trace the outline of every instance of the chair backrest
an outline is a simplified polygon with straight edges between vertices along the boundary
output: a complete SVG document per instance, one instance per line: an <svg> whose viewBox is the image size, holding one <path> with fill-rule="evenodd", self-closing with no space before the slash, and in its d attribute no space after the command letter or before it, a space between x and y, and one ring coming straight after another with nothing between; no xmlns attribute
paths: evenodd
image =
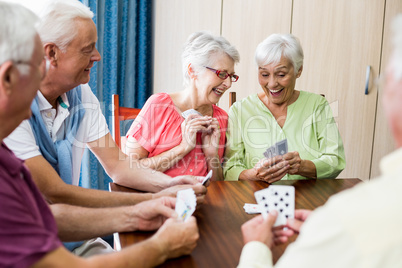
<svg viewBox="0 0 402 268"><path fill-rule="evenodd" d="M142 109L125 107L120 107L119 102L119 95L117 94L113 94L112 97L112 102L113 108L112 117L113 125L112 134L113 138L118 146L123 150L124 146L122 146L122 138L120 132L120 121L135 119L138 115L141 110Z"/></svg>
<svg viewBox="0 0 402 268"><path fill-rule="evenodd" d="M229 106L230 108L233 104L234 103L236 102L236 92L229 92Z"/></svg>

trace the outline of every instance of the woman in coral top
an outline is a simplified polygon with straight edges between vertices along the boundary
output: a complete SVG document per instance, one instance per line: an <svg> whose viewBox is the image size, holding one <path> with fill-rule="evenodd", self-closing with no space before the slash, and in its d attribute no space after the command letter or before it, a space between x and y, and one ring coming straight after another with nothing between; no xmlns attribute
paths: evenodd
<svg viewBox="0 0 402 268"><path fill-rule="evenodd" d="M222 165L225 146L225 134L228 122L228 116L226 112L215 105L224 93L239 78L234 71L234 64L239 62L239 54L235 47L222 37L203 32L197 32L190 35L186 43L182 57L185 90L168 94L164 93L155 94L149 98L131 127L127 134L126 154L140 164L172 176L185 175L205 176L209 171L213 170L212 180L223 180Z"/></svg>

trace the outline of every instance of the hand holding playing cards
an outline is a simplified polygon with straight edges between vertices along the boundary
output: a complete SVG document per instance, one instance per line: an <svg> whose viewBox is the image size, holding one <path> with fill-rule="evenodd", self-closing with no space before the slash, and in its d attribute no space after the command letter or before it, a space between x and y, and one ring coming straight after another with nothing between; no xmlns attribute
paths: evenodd
<svg viewBox="0 0 402 268"><path fill-rule="evenodd" d="M163 223L167 218L173 217L177 217L177 213L174 211L176 199L171 197L165 197L142 202L138 204L133 207L133 212L130 218L133 221L132 226L133 229L131 231L139 230L144 231L150 231L158 229Z"/></svg>
<svg viewBox="0 0 402 268"><path fill-rule="evenodd" d="M163 196L167 196L176 197L178 191L183 190L190 188L192 188L194 191L197 198L197 204L199 205L203 203L204 201L207 190L207 188L201 184L192 185L186 184L182 184L184 185L176 185L165 189L153 195L156 199ZM201 177L199 178L203 178L205 177Z"/></svg>
<svg viewBox="0 0 402 268"><path fill-rule="evenodd" d="M151 239L161 248L163 253L166 253L162 256L164 262L167 259L179 257L183 255L187 255L191 253L196 246L197 241L199 238L199 234L197 225L195 217L192 216L184 222L179 219L174 219L172 218L168 219Z"/></svg>
<svg viewBox="0 0 402 268"><path fill-rule="evenodd" d="M206 158L209 158L218 157L218 152L220 136L220 129L218 120L216 118L212 118L211 124L208 126L206 130L202 132L202 145L203 154L204 152Z"/></svg>
<svg viewBox="0 0 402 268"><path fill-rule="evenodd" d="M278 215L277 211L272 211L268 216L266 220L263 219L262 215L257 216L243 224L241 228L243 236L243 240L245 244L252 241L258 241L263 243L267 245L271 249L276 245L283 243L287 241L287 237L289 233L288 231L283 231L281 227L273 227Z"/></svg>
<svg viewBox="0 0 402 268"><path fill-rule="evenodd" d="M299 174L299 170L301 166L301 159L298 152L294 151L295 152L290 152L284 155L283 154L283 159L287 161L288 161L290 167L289 168L288 172L290 175Z"/></svg>
<svg viewBox="0 0 402 268"><path fill-rule="evenodd" d="M191 114L187 116L187 118L182 122L181 126L182 134L182 140L179 146L182 146L184 149L185 154L186 154L196 147L196 140L197 132L202 131L206 131L206 130L211 123L212 119L208 116L202 116L194 114Z"/></svg>
<svg viewBox="0 0 402 268"><path fill-rule="evenodd" d="M255 173L255 177L256 179L265 181L269 183L272 183L279 180L285 176L289 169L289 163L286 161L284 161L281 155L279 155L269 159L265 158L261 159L254 167Z"/></svg>
<svg viewBox="0 0 402 268"><path fill-rule="evenodd" d="M297 210L295 210L295 212L294 219L288 219L287 222L286 227L287 227L292 230L296 233L299 233L301 227L305 221L310 215L312 211L311 210L299 209Z"/></svg>

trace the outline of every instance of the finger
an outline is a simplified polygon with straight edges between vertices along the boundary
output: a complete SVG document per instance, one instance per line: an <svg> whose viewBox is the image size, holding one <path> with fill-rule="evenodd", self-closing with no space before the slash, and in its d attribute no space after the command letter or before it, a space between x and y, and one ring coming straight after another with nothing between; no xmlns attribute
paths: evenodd
<svg viewBox="0 0 402 268"><path fill-rule="evenodd" d="M158 203L156 204L154 204L153 209L154 214L155 212L155 216L157 216L161 215L167 218L177 218L178 216L174 209L170 207L165 205L161 205Z"/></svg>
<svg viewBox="0 0 402 268"><path fill-rule="evenodd" d="M267 220L266 220L270 230L271 228L272 230L273 225L274 225L278 215L278 212L275 210L271 211L268 215L268 216Z"/></svg>
<svg viewBox="0 0 402 268"><path fill-rule="evenodd" d="M302 225L303 225L303 221L302 221L295 219L288 219L287 222L286 226L290 228L294 231L298 233L299 233L300 230Z"/></svg>
<svg viewBox="0 0 402 268"><path fill-rule="evenodd" d="M272 183L276 181L278 181L284 177L287 173L288 172L286 168L282 173L280 173L277 175L272 176L272 178L267 180L268 183Z"/></svg>
<svg viewBox="0 0 402 268"><path fill-rule="evenodd" d="M289 165L287 161L283 161L279 163L266 170L260 169L260 172L256 174L267 179L271 179L277 177L284 172L288 170L290 166Z"/></svg>
<svg viewBox="0 0 402 268"><path fill-rule="evenodd" d="M296 209L295 212L295 219L299 219L300 220L305 221L311 213L313 211L306 209Z"/></svg>
<svg viewBox="0 0 402 268"><path fill-rule="evenodd" d="M283 244L287 242L288 242L288 237L284 236L280 237L275 237L274 240L274 244L277 245Z"/></svg>

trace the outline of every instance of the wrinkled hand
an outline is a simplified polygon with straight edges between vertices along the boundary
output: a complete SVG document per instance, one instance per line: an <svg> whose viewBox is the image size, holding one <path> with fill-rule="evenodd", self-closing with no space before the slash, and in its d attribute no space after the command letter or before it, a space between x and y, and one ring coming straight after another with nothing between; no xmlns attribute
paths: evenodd
<svg viewBox="0 0 402 268"><path fill-rule="evenodd" d="M287 227L292 230L296 233L299 233L301 228L301 227L305 221L310 215L312 211L310 210L302 209L299 209L295 210L295 215L294 219L288 219L287 222L286 227Z"/></svg>
<svg viewBox="0 0 402 268"><path fill-rule="evenodd" d="M273 231L272 229L278 215L277 211L273 211L267 215L269 216L265 221L261 215L257 216L243 224L241 228L243 236L243 239L245 244L252 241L258 241L263 243L267 245L271 250L275 244Z"/></svg>
<svg viewBox="0 0 402 268"><path fill-rule="evenodd" d="M161 246L167 254L167 258L175 258L183 255L187 255L191 253L196 246L197 242L199 238L199 233L195 217L193 215L184 222L178 219L171 218L167 220L151 239L155 239Z"/></svg>
<svg viewBox="0 0 402 268"><path fill-rule="evenodd" d="M207 116L198 116L200 115L191 114L182 122L181 126L182 136L182 140L179 146L182 146L187 153L194 149L196 145L196 140L197 132L202 131L206 131L212 120L211 117Z"/></svg>
<svg viewBox="0 0 402 268"><path fill-rule="evenodd" d="M218 120L215 118L211 118L211 122L209 126L202 133L202 149L204 154L206 158L210 158L217 157L218 155L219 144L220 136L220 128Z"/></svg>
<svg viewBox="0 0 402 268"><path fill-rule="evenodd" d="M288 173L291 175L300 174L301 161L302 161L297 151L293 151L295 152L288 152L287 154L283 155L283 159L287 161L289 164L289 168Z"/></svg>
<svg viewBox="0 0 402 268"><path fill-rule="evenodd" d="M158 198L164 196L176 197L178 191L183 190L190 188L192 188L194 191L197 198L197 206L203 203L204 201L207 190L206 186L204 186L199 183L193 185L189 184L185 184L172 186L154 194L154 198Z"/></svg>
<svg viewBox="0 0 402 268"><path fill-rule="evenodd" d="M175 207L176 199L171 197L165 197L142 202L132 207L133 214L133 218L136 223L136 230L147 231L155 230L159 228L167 218L173 217L176 218L177 214L174 209Z"/></svg>
<svg viewBox="0 0 402 268"><path fill-rule="evenodd" d="M284 160L283 160L282 156L279 155L272 158L266 159L268 158L262 158L254 167L254 169L256 173L255 175L256 179L268 182L268 183L272 183L281 179L287 174L289 169L289 165L288 161Z"/></svg>

